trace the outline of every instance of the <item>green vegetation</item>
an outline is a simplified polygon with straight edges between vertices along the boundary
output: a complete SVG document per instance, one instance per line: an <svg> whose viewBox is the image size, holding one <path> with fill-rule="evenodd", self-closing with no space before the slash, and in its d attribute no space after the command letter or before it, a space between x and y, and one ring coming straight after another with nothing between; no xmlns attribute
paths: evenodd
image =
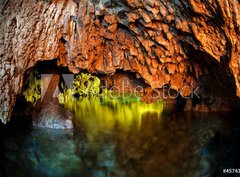
<svg viewBox="0 0 240 177"><path fill-rule="evenodd" d="M40 78L39 80L35 75L34 73L31 73L29 79L28 87L23 93L24 96L27 102L31 102L34 106L36 104L37 100L41 98L42 87L42 83Z"/></svg>
<svg viewBox="0 0 240 177"><path fill-rule="evenodd" d="M82 74L77 75L73 82L73 87L72 89L68 89L64 88L64 91L60 94L59 95L59 102L62 104L72 101L74 99L74 95L75 96L81 97L79 98L85 97L102 96L107 94L111 92L104 88L101 89L101 82L99 78L90 74L84 73L80 73Z"/></svg>
<svg viewBox="0 0 240 177"><path fill-rule="evenodd" d="M101 85L100 79L90 74L84 73L80 73L82 74L77 75L75 79L74 78L73 88L73 92L74 94L78 94L80 96L89 96L98 95L100 92L100 83Z"/></svg>
<svg viewBox="0 0 240 177"><path fill-rule="evenodd" d="M81 102L86 98L87 100L91 100L93 101L95 97L96 99L100 101L101 105L107 105L113 107L120 104L132 104L140 101L140 97L137 95L133 95L129 93L122 94L114 93L113 93L109 90L107 88L101 87L101 82L99 78L90 74L84 73L80 73L82 74L77 75L73 81L72 86L72 88L68 88L64 87L62 82L62 84L63 92L58 95L59 103L63 105L67 108L72 110L73 109L71 108L76 106L76 102L80 101ZM30 75L27 89L23 92L24 95L26 100L34 105L36 104L37 100L41 98L42 89L42 84L41 80L37 78L37 73L32 72Z"/></svg>
<svg viewBox="0 0 240 177"><path fill-rule="evenodd" d="M75 96L82 97L102 96L107 94L111 92L106 89L107 88L101 88L101 83L99 78L90 74L84 73L80 73L82 74L77 75L72 84L73 84L73 88L71 89L64 88L62 93L59 94L59 101L62 105L63 104L72 100ZM37 79L37 73L38 72L34 71L30 74L28 85L26 90L24 90L23 94L26 100L26 101L30 102L34 105L36 104L37 100L41 98L42 89L42 84L41 79Z"/></svg>

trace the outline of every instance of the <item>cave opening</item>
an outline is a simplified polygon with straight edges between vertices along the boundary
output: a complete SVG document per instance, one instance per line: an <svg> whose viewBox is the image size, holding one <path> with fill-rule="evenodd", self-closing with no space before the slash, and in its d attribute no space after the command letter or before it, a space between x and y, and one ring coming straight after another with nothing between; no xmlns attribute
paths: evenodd
<svg viewBox="0 0 240 177"><path fill-rule="evenodd" d="M29 122L32 122L32 117L35 116L34 114L50 103L59 104L63 107L68 107L60 102L59 101L59 96L74 85L73 82L75 78L82 74L74 74L66 67L58 66L58 61L56 58L55 60L43 61L39 61L35 66L28 69L25 73L23 82L22 93L18 95L15 107L13 113L13 117L27 117ZM80 78L85 79L84 77L89 77L89 82L83 83L84 87L91 87L94 85L87 85L91 82L96 78L100 80L99 89L99 95L105 94L106 91L113 93L113 97L120 96L119 101L121 99L127 101L136 100L140 100L140 98L144 92L145 89L150 87L138 74L128 71L124 71L120 69L113 74L94 73L90 74L87 70L82 70L79 72L86 75ZM27 96L32 98L28 100L25 94L31 84L34 85L36 80L41 81L43 85L47 85L45 89L44 88L40 88L40 84L29 92ZM79 98L79 92L72 95L77 98ZM37 96L31 96L36 93L39 92ZM43 91L44 95L41 95Z"/></svg>
<svg viewBox="0 0 240 177"><path fill-rule="evenodd" d="M193 107L197 111L224 111L235 110L239 105L239 99L236 95L236 87L234 77L230 71L229 67L226 67L226 62L219 62L209 54L198 49L196 49L192 46L188 46L189 50L189 54L191 70L188 75L192 75L196 80L199 87L198 92L198 96L193 95L193 98L191 99L192 103L191 107Z"/></svg>
<svg viewBox="0 0 240 177"><path fill-rule="evenodd" d="M62 80L61 74L71 74L67 67L59 67L57 64L58 60L57 59L53 60L45 61L40 61L36 63L36 65L30 68L25 72L23 81L22 92L18 95L17 96L16 104L13 113L13 117L17 115L18 116L31 116L28 114L32 114L34 107L36 107L40 109L43 103L42 101L46 102L51 101L56 101L53 97L54 92L58 87L60 91L61 89L60 84ZM44 79L48 81L48 85L46 86L48 91L42 99L46 99L37 102L37 100L32 100L34 101L32 102L26 99L24 95L24 91L26 91L30 85L35 83L30 83L34 80L33 79L40 81L40 80ZM34 88L33 89L31 93L33 94L37 92L41 92L40 84ZM36 102L38 104L34 105L33 106L33 102L35 103Z"/></svg>

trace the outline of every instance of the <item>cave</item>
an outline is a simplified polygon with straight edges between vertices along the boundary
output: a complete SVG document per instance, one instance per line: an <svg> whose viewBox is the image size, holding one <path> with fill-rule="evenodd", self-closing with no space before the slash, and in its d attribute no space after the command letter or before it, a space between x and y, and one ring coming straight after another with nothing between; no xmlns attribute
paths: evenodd
<svg viewBox="0 0 240 177"><path fill-rule="evenodd" d="M240 172L240 123L239 118L240 98L240 28L239 15L240 3L236 0L206 0L202 1L192 0L148 0L144 1L134 0L1 0L0 5L0 155L0 177L141 177L211 177L238 176Z"/></svg>

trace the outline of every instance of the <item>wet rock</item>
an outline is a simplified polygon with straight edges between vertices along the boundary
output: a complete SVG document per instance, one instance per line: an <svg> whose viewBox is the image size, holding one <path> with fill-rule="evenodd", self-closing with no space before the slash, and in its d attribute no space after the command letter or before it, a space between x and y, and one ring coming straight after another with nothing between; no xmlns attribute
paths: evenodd
<svg viewBox="0 0 240 177"><path fill-rule="evenodd" d="M33 121L33 125L36 127L44 128L57 129L71 129L74 127L73 124L73 117L74 117L72 113L62 107L58 105L53 103L49 103L42 106L41 110L37 112L34 116Z"/></svg>

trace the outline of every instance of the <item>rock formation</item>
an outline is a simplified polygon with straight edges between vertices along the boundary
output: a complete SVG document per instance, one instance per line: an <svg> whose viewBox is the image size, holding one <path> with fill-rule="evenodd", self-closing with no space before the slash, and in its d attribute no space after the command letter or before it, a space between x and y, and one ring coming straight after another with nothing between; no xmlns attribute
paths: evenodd
<svg viewBox="0 0 240 177"><path fill-rule="evenodd" d="M33 126L36 127L40 128L59 129L71 129L74 127L73 122L73 118L74 118L73 114L62 107L58 105L51 102L49 104L45 104L41 110L34 115L33 120Z"/></svg>
<svg viewBox="0 0 240 177"><path fill-rule="evenodd" d="M58 59L59 66L67 66L71 72L77 73L84 69L91 73L112 75L118 70L130 72L143 79L152 89L161 88L167 84L184 96L190 95L192 90L201 85L200 93L203 99L212 95L223 98L233 95L240 95L240 65L239 61L240 53L240 22L239 15L240 4L238 0L145 0L1 0L0 15L0 41L1 45L0 54L0 77L0 118L5 124L9 119L16 100L16 96L21 92L25 72L36 65L38 61Z"/></svg>

